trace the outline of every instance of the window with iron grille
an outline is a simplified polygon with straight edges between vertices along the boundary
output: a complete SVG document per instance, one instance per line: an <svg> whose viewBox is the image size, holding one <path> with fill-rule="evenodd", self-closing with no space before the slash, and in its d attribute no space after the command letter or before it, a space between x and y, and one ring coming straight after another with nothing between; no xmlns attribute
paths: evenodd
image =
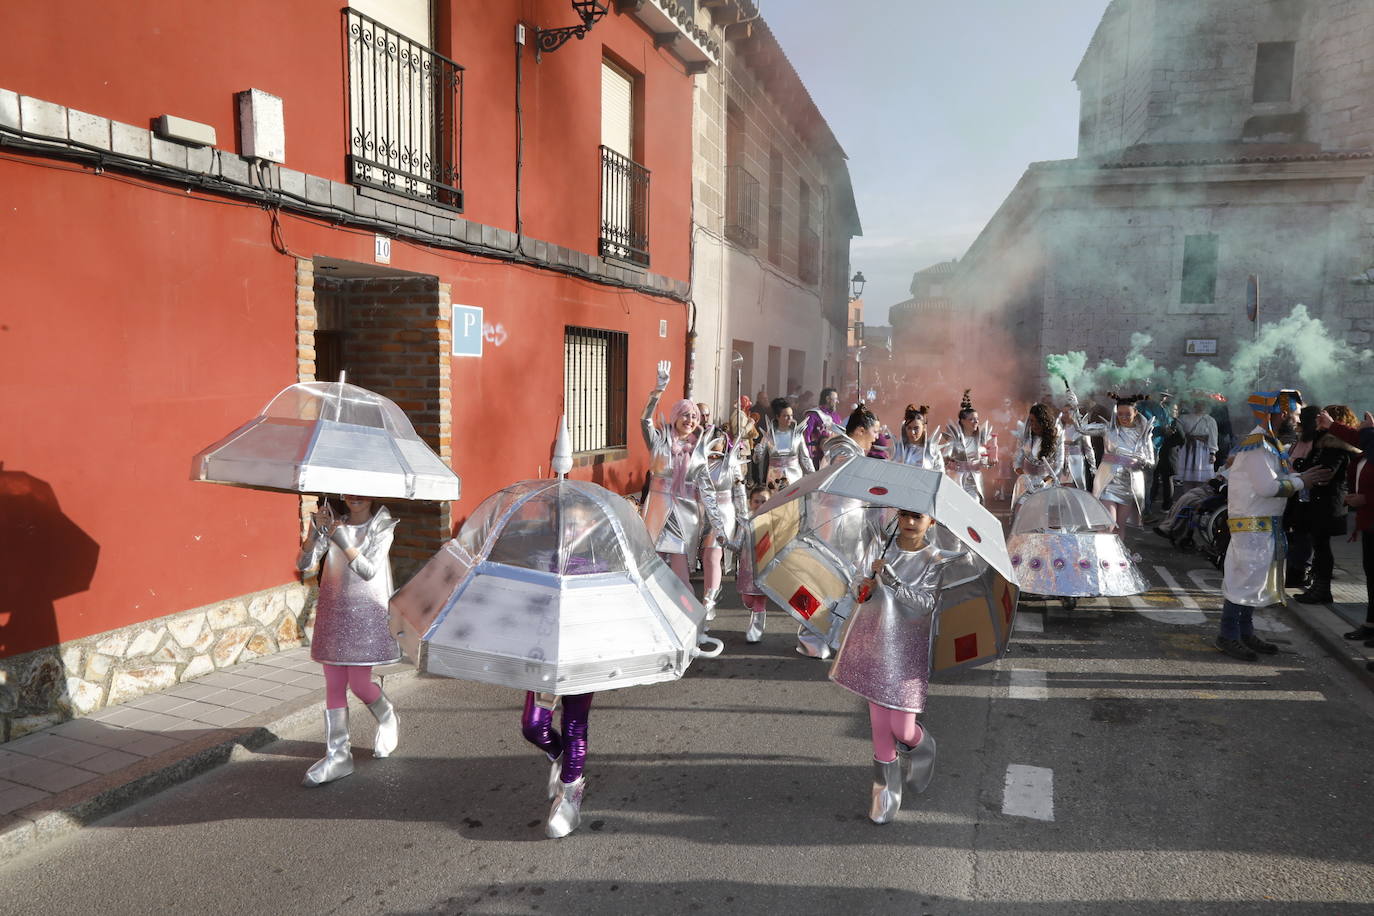
<svg viewBox="0 0 1374 916"><path fill-rule="evenodd" d="M798 277L803 283L816 284L819 278L820 237L813 227L812 196L810 185L804 180L800 180L799 186L798 237Z"/></svg>
<svg viewBox="0 0 1374 916"><path fill-rule="evenodd" d="M344 38L347 52L349 131L348 173L353 184L373 186L395 194L462 210L461 155L463 68L417 41L353 9L343 9Z"/></svg>
<svg viewBox="0 0 1374 916"><path fill-rule="evenodd" d="M770 148L769 157L768 220L768 260L776 266L781 266L782 262L783 176L783 170L781 154L776 148Z"/></svg>
<svg viewBox="0 0 1374 916"><path fill-rule="evenodd" d="M627 369L628 335L623 332L568 326L565 330L565 409L574 453L585 453L626 447L627 413Z"/></svg>
<svg viewBox="0 0 1374 916"><path fill-rule="evenodd" d="M760 183L741 165L735 165L729 171L727 177L727 214L726 237L745 248L752 249L759 245L758 230L760 195Z"/></svg>

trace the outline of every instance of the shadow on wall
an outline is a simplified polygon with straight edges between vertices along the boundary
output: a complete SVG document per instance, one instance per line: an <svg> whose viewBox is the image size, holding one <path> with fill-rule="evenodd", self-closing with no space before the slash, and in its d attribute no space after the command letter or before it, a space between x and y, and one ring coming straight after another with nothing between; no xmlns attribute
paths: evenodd
<svg viewBox="0 0 1374 916"><path fill-rule="evenodd" d="M0 713L5 719L5 731L0 740L8 739L11 721L29 716L41 716L66 705L66 672L55 647L59 640L54 604L57 599L88 590L98 562L100 545L64 514L50 484L22 471L7 471L0 462L0 557L0 669L4 668L4 658L53 646L50 652L38 652L22 671L10 671L7 682L0 685Z"/></svg>

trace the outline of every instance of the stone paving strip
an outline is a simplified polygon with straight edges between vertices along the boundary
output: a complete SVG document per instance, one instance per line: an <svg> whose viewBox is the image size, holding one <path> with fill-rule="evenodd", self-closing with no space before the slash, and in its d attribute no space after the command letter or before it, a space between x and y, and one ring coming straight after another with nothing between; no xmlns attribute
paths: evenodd
<svg viewBox="0 0 1374 916"><path fill-rule="evenodd" d="M234 666L0 745L0 861L29 850L227 761L236 746L254 750L276 740L276 732L319 713L323 697L321 666L309 658L309 648L302 647ZM387 683L415 675L409 664L378 667L375 673Z"/></svg>

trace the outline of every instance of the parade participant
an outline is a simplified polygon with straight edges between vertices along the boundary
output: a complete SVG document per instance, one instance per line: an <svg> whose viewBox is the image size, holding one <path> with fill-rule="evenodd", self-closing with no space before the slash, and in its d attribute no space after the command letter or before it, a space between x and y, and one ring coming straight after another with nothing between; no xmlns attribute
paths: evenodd
<svg viewBox="0 0 1374 916"><path fill-rule="evenodd" d="M1080 422L1079 427L1085 435L1103 438L1104 445L1103 457L1095 478L1093 493L1112 514L1115 522L1114 533L1121 534L1127 524L1137 527L1141 525L1146 494L1146 473L1155 463L1153 424L1136 410L1135 405L1142 396L1122 396L1108 392L1117 405L1108 422Z"/></svg>
<svg viewBox="0 0 1374 916"><path fill-rule="evenodd" d="M1022 435L1018 437L1018 448L1012 463L1017 477L1012 496L1013 511L1026 495L1057 483L1065 464L1065 451L1064 438L1057 422L1049 407L1042 403L1035 403L1029 408Z"/></svg>
<svg viewBox="0 0 1374 916"><path fill-rule="evenodd" d="M702 531L703 513L717 530L724 529L707 472L706 441L699 436L700 415L697 406L687 398L677 401L670 412L667 425L661 428L655 424L654 415L661 397L670 379L671 362L662 360L657 367L657 384L651 392L641 419L642 434L650 453L649 483L641 513L656 551L662 554L685 584L691 580L688 557L695 554Z"/></svg>
<svg viewBox="0 0 1374 916"><path fill-rule="evenodd" d="M917 793L924 791L932 778L936 752L934 737L916 719L925 709L931 669L932 619L943 567L966 555L966 551L944 551L926 541L933 518L920 512L899 510L894 533L878 532L864 543L861 578L852 584L852 595L858 605L829 676L832 682L868 700L873 756L873 779L869 817L877 825L891 822L901 807L904 786Z"/></svg>
<svg viewBox="0 0 1374 916"><path fill-rule="evenodd" d="M799 480L804 474L813 472L815 468L802 436L802 426L794 421L793 408L785 398L775 398L770 404L771 418L763 432L762 441L767 467L766 485L776 489Z"/></svg>
<svg viewBox="0 0 1374 916"><path fill-rule="evenodd" d="M746 516L737 514L737 491L742 493L745 473L745 443L724 428L710 427L703 434L709 436L707 448L707 476L721 526L712 525L710 530L702 540L700 557L703 574L703 588L702 603L707 611L707 620L715 619L723 572L724 545L735 541L739 520ZM735 410L733 418L735 427L739 429L741 412Z"/></svg>
<svg viewBox="0 0 1374 916"><path fill-rule="evenodd" d="M1072 406L1065 404L1060 413L1060 422L1063 435L1065 452L1065 465L1060 478L1061 483L1085 490L1089 489L1089 475L1095 465L1095 456L1089 440L1079 428L1079 420Z"/></svg>
<svg viewBox="0 0 1374 916"><path fill-rule="evenodd" d="M1331 479L1330 468L1312 468L1299 474L1293 472L1283 448L1274 433L1284 419L1296 414L1301 405L1301 394L1296 389L1253 393L1249 400L1259 424L1236 447L1228 479L1228 523L1231 534L1224 562L1223 594L1224 600L1220 625L1214 644L1219 651L1238 660L1255 661L1259 654L1276 654L1279 647L1254 635L1253 609L1287 602L1283 588L1286 546L1282 533L1282 515L1288 498L1301 490Z"/></svg>
<svg viewBox="0 0 1374 916"><path fill-rule="evenodd" d="M985 501L984 492L983 470L993 466L996 462L994 439L990 429L981 424L978 412L972 403L970 395L971 389L965 389L957 421L948 425L945 434L946 450L945 471L967 492L981 503Z"/></svg>
<svg viewBox="0 0 1374 916"><path fill-rule="evenodd" d="M1218 447L1218 429L1216 421L1210 414L1209 399L1204 395L1200 395L1190 406L1188 412L1179 416L1177 422L1184 439L1178 458L1178 477L1185 489L1200 485L1214 477Z"/></svg>
<svg viewBox="0 0 1374 916"><path fill-rule="evenodd" d="M836 389L828 387L821 390L819 405L805 411L804 437L809 448L813 463L818 464L821 458L821 446L826 439L842 430L845 420L839 409L839 395Z"/></svg>
<svg viewBox="0 0 1374 916"><path fill-rule="evenodd" d="M316 787L351 774L354 770L349 736L348 690L364 702L378 723L373 750L374 757L385 758L395 749L398 739L398 721L393 705L371 677L372 666L400 662L401 653L393 633L388 605L393 590L389 554L396 522L385 507L375 506L371 499L349 495L340 501L328 500L312 517L312 531L301 552L297 566L303 577L319 574L319 587L310 657L323 665L325 681L326 755L308 769L302 785Z"/></svg>
<svg viewBox="0 0 1374 916"><path fill-rule="evenodd" d="M742 521L737 525L734 546L738 554L736 573L736 589L750 615L745 641L752 644L760 642L765 629L767 598L758 586L754 577L755 568L753 532L750 524ZM747 520L768 500L770 491L764 486L755 486L749 489L747 503L741 499L737 501L736 510L741 520ZM743 494L743 486L736 490L737 494Z"/></svg>
<svg viewBox="0 0 1374 916"><path fill-rule="evenodd" d="M938 433L929 432L927 417L930 409L928 405L916 406L909 403L905 409L904 420L894 443L891 459L900 463L941 471L944 467L943 444Z"/></svg>
<svg viewBox="0 0 1374 916"><path fill-rule="evenodd" d="M880 523L881 511L866 508L856 500L845 497L826 496L823 515L829 518L817 526L831 547L843 556L854 556L862 549L866 535ZM825 442L821 467L825 468L866 454L879 435L880 425L878 418L861 402L851 414L845 425L845 432L834 435ZM824 637L805 627L799 627L797 652L804 656L826 660L838 643L845 619L842 613L835 613Z"/></svg>

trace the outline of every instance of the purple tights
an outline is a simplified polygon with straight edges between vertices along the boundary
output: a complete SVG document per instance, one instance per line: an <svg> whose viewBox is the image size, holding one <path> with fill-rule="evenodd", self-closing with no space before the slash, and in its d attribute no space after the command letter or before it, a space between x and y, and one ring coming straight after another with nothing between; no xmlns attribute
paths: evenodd
<svg viewBox="0 0 1374 916"><path fill-rule="evenodd" d="M552 711L535 703L536 694L527 691L521 721L521 731L525 739L546 753L551 760L563 756L560 778L565 783L575 782L583 773L587 750L588 719L594 693L564 696L560 698L563 708L561 735L552 725Z"/></svg>

